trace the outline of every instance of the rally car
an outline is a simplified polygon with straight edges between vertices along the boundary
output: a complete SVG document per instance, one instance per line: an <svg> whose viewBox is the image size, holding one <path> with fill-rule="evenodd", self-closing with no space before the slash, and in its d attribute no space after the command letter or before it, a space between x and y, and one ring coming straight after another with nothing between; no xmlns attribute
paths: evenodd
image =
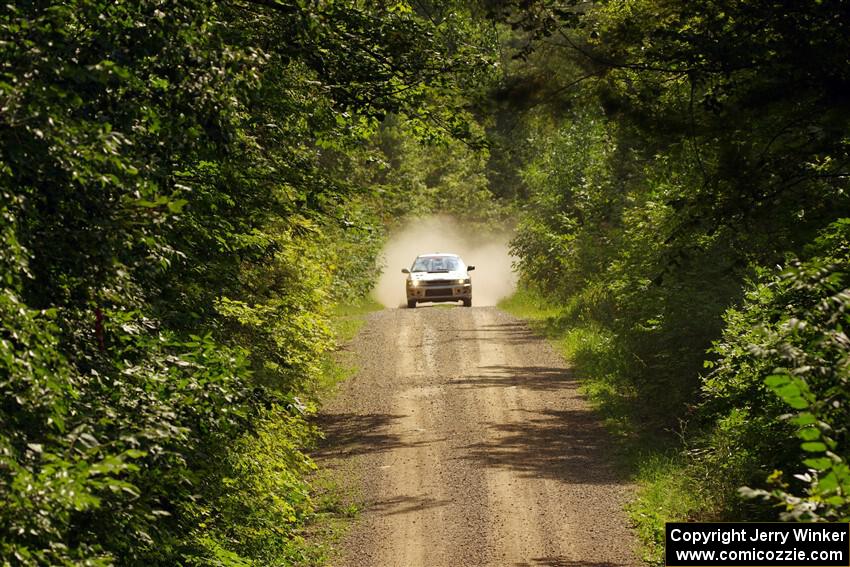
<svg viewBox="0 0 850 567"><path fill-rule="evenodd" d="M443 302L462 301L464 306L469 307L472 303L472 289L471 280L468 272L474 270L475 266L467 266L457 254L439 253L418 255L410 269L405 268L401 271L407 275L406 284L406 292L407 304L409 308L415 308L418 302Z"/></svg>

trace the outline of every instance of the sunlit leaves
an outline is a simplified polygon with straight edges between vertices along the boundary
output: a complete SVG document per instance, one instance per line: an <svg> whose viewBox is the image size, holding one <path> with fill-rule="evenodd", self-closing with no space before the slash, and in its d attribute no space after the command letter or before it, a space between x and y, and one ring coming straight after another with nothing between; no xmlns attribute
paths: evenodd
<svg viewBox="0 0 850 567"><path fill-rule="evenodd" d="M455 113L454 85L488 65L482 50L462 32L475 27L449 9L443 18L424 18L403 1L386 6L288 1L181 2L76 0L71 2L8 4L0 16L0 395L0 556L26 564L240 564L286 561L295 528L310 515L311 506L303 476L312 466L302 451L314 434L304 420L310 406L299 398L318 377L322 354L332 347L323 312L332 298L361 296L370 285L379 243L378 214L353 198L372 189L352 182L348 167L376 133L381 118L395 110L426 118L430 104L452 134L471 134Z"/></svg>
<svg viewBox="0 0 850 567"><path fill-rule="evenodd" d="M760 286L752 295L756 299L764 291L767 301L749 304L755 315L764 318L758 338L760 343L748 347L751 357L783 366L762 379L764 385L791 410L790 414L767 414L774 420L792 424L799 449L797 457L807 471L793 474L803 485L783 484L779 475L771 482L775 488L746 493L780 502L784 507L783 518L803 520L845 520L850 514L850 471L848 467L848 430L850 403L847 394L847 373L848 353L843 335L850 311L847 291L848 277L847 222L841 220L827 228L811 247L813 257L806 261L794 261L778 276ZM786 471L799 471L797 462L782 463ZM795 441L785 440L786 447Z"/></svg>

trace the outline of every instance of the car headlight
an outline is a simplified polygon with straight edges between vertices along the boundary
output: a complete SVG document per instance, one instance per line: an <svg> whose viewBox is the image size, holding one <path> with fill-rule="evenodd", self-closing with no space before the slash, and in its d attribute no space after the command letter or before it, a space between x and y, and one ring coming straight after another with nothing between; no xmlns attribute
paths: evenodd
<svg viewBox="0 0 850 567"><path fill-rule="evenodd" d="M419 285L419 281L417 280L408 280L408 285L412 287L416 287Z"/></svg>
<svg viewBox="0 0 850 567"><path fill-rule="evenodd" d="M470 279L459 279L455 282L458 284L468 284L470 283Z"/></svg>

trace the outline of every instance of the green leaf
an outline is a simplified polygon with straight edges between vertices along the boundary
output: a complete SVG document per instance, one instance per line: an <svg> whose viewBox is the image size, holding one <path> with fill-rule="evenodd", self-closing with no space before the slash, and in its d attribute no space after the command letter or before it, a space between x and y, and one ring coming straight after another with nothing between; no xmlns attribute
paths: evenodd
<svg viewBox="0 0 850 567"><path fill-rule="evenodd" d="M809 402L801 397L797 397L783 400L794 409L804 409L810 406Z"/></svg>
<svg viewBox="0 0 850 567"><path fill-rule="evenodd" d="M828 493L834 490L838 487L838 479L834 471L833 471L828 474L822 478L818 479L817 488L818 492L823 493Z"/></svg>
<svg viewBox="0 0 850 567"><path fill-rule="evenodd" d="M188 202L187 200L183 199L176 199L178 200L168 201L167 206L170 212L175 213L179 213Z"/></svg>
<svg viewBox="0 0 850 567"><path fill-rule="evenodd" d="M827 446L822 442L807 442L800 445L802 449L807 452L822 452L827 450Z"/></svg>
<svg viewBox="0 0 850 567"><path fill-rule="evenodd" d="M797 437L805 441L812 441L816 439L820 438L821 434L820 430L814 427L807 427L797 431Z"/></svg>
<svg viewBox="0 0 850 567"><path fill-rule="evenodd" d="M810 412L805 412L798 414L789 420L791 424L796 425L802 427L815 424L817 421L816 417Z"/></svg>
<svg viewBox="0 0 850 567"><path fill-rule="evenodd" d="M791 382L780 387L774 390L776 394L780 396L783 400L787 401L790 399L797 398L801 397L801 391L799 386L795 383Z"/></svg>
<svg viewBox="0 0 850 567"><path fill-rule="evenodd" d="M806 459L802 462L807 466L818 471L822 471L831 468L833 464L832 460L826 457L820 457L816 458Z"/></svg>
<svg viewBox="0 0 850 567"><path fill-rule="evenodd" d="M773 389L783 385L788 384L791 380L789 376L785 374L775 374L767 377L764 382L767 386Z"/></svg>

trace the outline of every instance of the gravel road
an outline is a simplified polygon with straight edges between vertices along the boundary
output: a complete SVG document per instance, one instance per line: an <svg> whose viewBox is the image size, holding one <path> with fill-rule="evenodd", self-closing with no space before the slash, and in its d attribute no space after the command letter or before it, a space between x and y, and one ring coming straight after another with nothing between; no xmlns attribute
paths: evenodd
<svg viewBox="0 0 850 567"><path fill-rule="evenodd" d="M577 391L577 381L566 364L545 341L531 333L524 323L493 307L423 307L412 309L390 309L372 314L351 347L357 355L359 371L324 408L320 420L328 436L317 456L322 465L344 469L356 482L366 507L340 545L335 567L459 567L484 566L613 567L639 564L623 507L632 487L610 466L610 439Z"/></svg>

